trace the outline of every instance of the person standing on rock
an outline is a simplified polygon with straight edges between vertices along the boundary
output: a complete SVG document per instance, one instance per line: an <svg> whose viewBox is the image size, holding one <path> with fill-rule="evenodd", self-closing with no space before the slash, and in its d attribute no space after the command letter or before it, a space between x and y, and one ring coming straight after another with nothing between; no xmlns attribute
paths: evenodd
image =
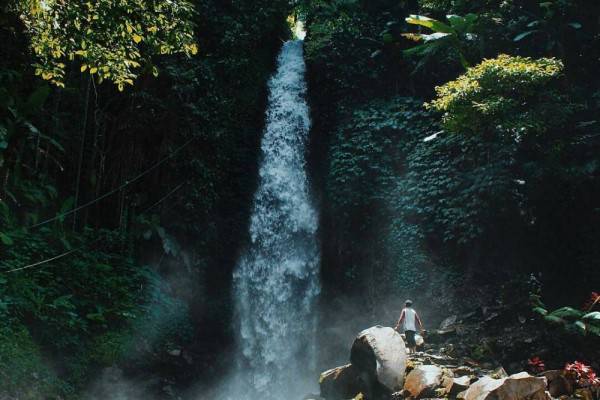
<svg viewBox="0 0 600 400"><path fill-rule="evenodd" d="M416 311L412 307L412 300L406 300L404 309L402 311L399 319L394 329L399 332L401 327L403 328L409 350L409 353L415 353L417 347L415 338L416 332L416 328L417 322L422 333L424 329L422 322Z"/></svg>

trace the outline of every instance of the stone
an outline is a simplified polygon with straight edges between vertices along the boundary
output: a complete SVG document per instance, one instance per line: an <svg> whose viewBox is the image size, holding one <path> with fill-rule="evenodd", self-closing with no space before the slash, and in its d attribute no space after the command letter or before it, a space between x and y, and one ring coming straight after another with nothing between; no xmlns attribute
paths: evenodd
<svg viewBox="0 0 600 400"><path fill-rule="evenodd" d="M439 328L440 330L444 330L449 328L457 322L457 315L452 315L443 320Z"/></svg>
<svg viewBox="0 0 600 400"><path fill-rule="evenodd" d="M575 386L575 382L566 375L564 370L550 370L542 373L541 375L545 377L548 382L548 390L551 396L556 398L565 395L569 395L573 394Z"/></svg>
<svg viewBox="0 0 600 400"><path fill-rule="evenodd" d="M400 334L390 327L375 326L361 332L354 341L351 350L351 363L356 369L362 380L367 384L368 390L364 392L367 398L376 397L378 393L385 393L390 394L399 390L403 387L407 362L407 357L405 344Z"/></svg>
<svg viewBox="0 0 600 400"><path fill-rule="evenodd" d="M460 376L462 377L449 378L444 386L446 387L446 392L450 394L457 394L460 392L466 391L469 387L471 383L471 380L469 376Z"/></svg>
<svg viewBox="0 0 600 400"><path fill-rule="evenodd" d="M498 379L505 378L509 376L508 374L502 366L501 366L497 368L491 373L492 377Z"/></svg>
<svg viewBox="0 0 600 400"><path fill-rule="evenodd" d="M407 376L404 385L404 390L410 393L410 397L416 398L435 397L439 394L436 390L442 385L445 377L450 377L450 372L434 365L422 365L414 368Z"/></svg>
<svg viewBox="0 0 600 400"><path fill-rule="evenodd" d="M403 391L400 391L392 393L390 400L402 400L406 397L405 396Z"/></svg>
<svg viewBox="0 0 600 400"><path fill-rule="evenodd" d="M588 388L580 388L575 391L576 398L577 397L582 400L593 400L593 396L592 391Z"/></svg>
<svg viewBox="0 0 600 400"><path fill-rule="evenodd" d="M550 398L546 390L547 381L545 377L535 377L530 375L526 372L522 372L505 378L495 379L488 375L482 377L471 385L465 394L464 400L549 400Z"/></svg>
<svg viewBox="0 0 600 400"><path fill-rule="evenodd" d="M179 357L181 355L182 351L179 349L168 350L168 354L175 357Z"/></svg>
<svg viewBox="0 0 600 400"><path fill-rule="evenodd" d="M469 376L474 374L475 372L476 371L472 368L468 366L460 366L452 370L455 376Z"/></svg>
<svg viewBox="0 0 600 400"><path fill-rule="evenodd" d="M333 400L340 399L347 399L355 397L359 393L364 390L364 386L355 367L350 364L338 367L322 372L319 379L320 391L320 395L325 398Z"/></svg>

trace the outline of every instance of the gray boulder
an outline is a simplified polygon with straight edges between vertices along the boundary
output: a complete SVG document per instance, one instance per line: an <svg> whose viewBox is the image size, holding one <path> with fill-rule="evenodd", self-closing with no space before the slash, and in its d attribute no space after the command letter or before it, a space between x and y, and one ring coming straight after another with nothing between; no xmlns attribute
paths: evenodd
<svg viewBox="0 0 600 400"><path fill-rule="evenodd" d="M449 391L452 383L452 376L451 372L434 365L422 365L414 368L407 376L404 385L404 390L410 397L417 398L425 398L438 397L438 394ZM435 392L440 387L440 393ZM447 386L442 389L441 386Z"/></svg>
<svg viewBox="0 0 600 400"><path fill-rule="evenodd" d="M320 391L321 396L329 400L333 400L354 398L359 393L365 390L365 386L360 378L357 370L350 364L338 367L322 372L319 379Z"/></svg>
<svg viewBox="0 0 600 400"><path fill-rule="evenodd" d="M464 396L464 400L549 400L550 398L546 391L547 381L545 377L536 377L529 375L526 371L499 379L495 379L490 376L484 376L472 384L466 392Z"/></svg>
<svg viewBox="0 0 600 400"><path fill-rule="evenodd" d="M368 398L376 397L380 393L390 394L403 388L407 360L406 347L400 334L390 327L375 326L361 332L354 341L351 351L351 363L357 370L361 378L368 386L366 393Z"/></svg>

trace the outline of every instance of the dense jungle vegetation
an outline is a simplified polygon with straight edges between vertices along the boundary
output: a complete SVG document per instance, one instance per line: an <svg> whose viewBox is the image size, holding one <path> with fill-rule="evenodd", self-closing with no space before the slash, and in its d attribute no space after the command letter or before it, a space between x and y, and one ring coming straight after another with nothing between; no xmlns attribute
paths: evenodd
<svg viewBox="0 0 600 400"><path fill-rule="evenodd" d="M320 210L323 290L321 321L333 327L361 314L384 319L395 300L417 296L427 320L443 311L464 309L479 301L515 303L530 294L537 311L558 332L586 337L600 336L598 302L582 305L600 285L600 3L581 0L528 1L396 0L271 0L115 1L80 2L11 0L0 7L0 280L0 398L37 399L79 398L102 369L116 364L133 376L161 376L159 387L181 388L220 376L231 345L231 274L241 245L247 240L248 219L256 182L268 79L281 43L291 37L288 15L303 20L308 34L304 43L312 118L309 167ZM551 309L571 305L571 315L552 315Z"/></svg>
<svg viewBox="0 0 600 400"><path fill-rule="evenodd" d="M596 322L574 326L558 316L547 316L548 307L539 302L540 298L553 306L571 305L574 319L582 318L580 308L598 286L600 254L598 249L600 177L599 173L600 41L600 5L582 1L365 1L309 1L302 10L307 24L306 52L314 123L312 135L312 164L314 181L320 189L323 269L327 302L335 304L324 318L344 326L351 312L339 316L344 303L361 293L354 306L379 320L391 314L386 308L403 300L397 296L418 297L427 319L468 308L485 298L491 304L526 303L528 292L548 320L592 336L598 333Z"/></svg>
<svg viewBox="0 0 600 400"><path fill-rule="evenodd" d="M237 248L245 233L257 166L259 135L263 123L266 87L281 41L289 36L287 1L245 1L225 2L208 0L193 2L98 1L89 3L61 2L14 2L2 7L0 73L0 316L0 378L3 394L34 399L75 396L101 368L118 362L140 372L159 369L168 381L179 383L211 375L213 349L229 343L229 283ZM169 364L168 351L186 346L186 362ZM52 16L42 6L50 3L57 15ZM51 24L53 17L62 21L61 30Z"/></svg>

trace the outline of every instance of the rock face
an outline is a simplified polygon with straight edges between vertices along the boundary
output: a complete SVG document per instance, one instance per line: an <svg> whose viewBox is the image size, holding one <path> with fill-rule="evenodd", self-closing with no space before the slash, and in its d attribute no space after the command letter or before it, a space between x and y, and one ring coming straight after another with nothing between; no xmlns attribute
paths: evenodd
<svg viewBox="0 0 600 400"><path fill-rule="evenodd" d="M548 400L549 396L546 392L546 377L535 377L530 375L526 372L522 372L502 379L495 379L489 376L484 376L470 386L463 398L467 400Z"/></svg>
<svg viewBox="0 0 600 400"><path fill-rule="evenodd" d="M354 398L353 397L357 394L365 390L364 384L361 380L357 370L350 364L331 369L321 373L319 381L320 387L320 392L322 397L333 400Z"/></svg>
<svg viewBox="0 0 600 400"><path fill-rule="evenodd" d="M375 326L361 332L354 341L351 351L351 363L359 372L359 376L368 384L369 388L368 393L375 393L381 390L385 390L391 393L401 389L403 385L407 360L406 348L403 340L399 333L389 327Z"/></svg>
<svg viewBox="0 0 600 400"><path fill-rule="evenodd" d="M436 397L435 389L441 386L445 376L449 376L450 374L439 367L434 365L421 365L413 369L407 376L404 385L405 392L410 393L410 397L417 398L432 397Z"/></svg>

